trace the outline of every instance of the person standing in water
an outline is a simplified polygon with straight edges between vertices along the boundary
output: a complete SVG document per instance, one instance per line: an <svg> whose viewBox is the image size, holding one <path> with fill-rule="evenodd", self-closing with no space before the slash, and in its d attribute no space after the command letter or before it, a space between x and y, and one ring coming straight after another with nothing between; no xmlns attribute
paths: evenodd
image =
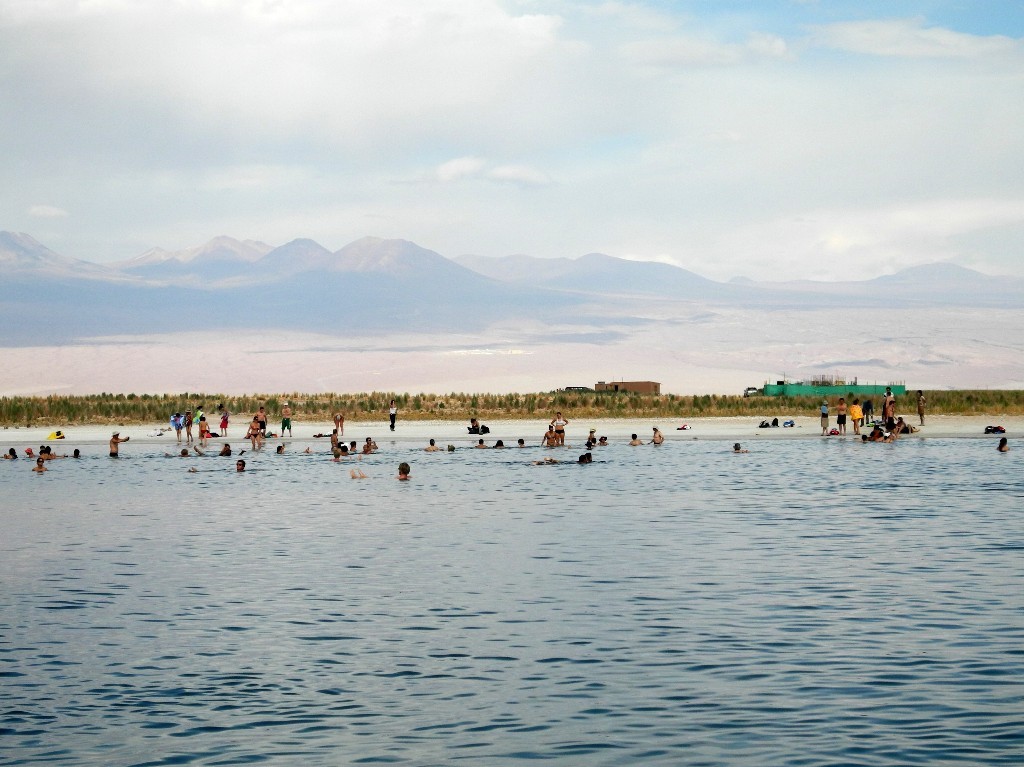
<svg viewBox="0 0 1024 767"><path fill-rule="evenodd" d="M112 458L119 458L119 452L118 447L120 443L129 441L129 437L120 438L119 432L114 432L109 442L109 456Z"/></svg>
<svg viewBox="0 0 1024 767"><path fill-rule="evenodd" d="M345 422L344 414L340 412L334 414L333 419L334 424L338 434L338 436L344 436L344 420Z"/></svg>
<svg viewBox="0 0 1024 767"><path fill-rule="evenodd" d="M395 431L396 422L397 416L397 409L396 400L392 399L390 402L389 412L390 424L390 430Z"/></svg>
<svg viewBox="0 0 1024 767"><path fill-rule="evenodd" d="M285 430L287 429L289 437L292 437L292 424L291 420L292 412L290 404L286 402L282 410L281 435L279 435L283 438Z"/></svg>
<svg viewBox="0 0 1024 767"><path fill-rule="evenodd" d="M220 437L226 437L229 421L229 413L224 404L220 404L218 408L221 416L220 421Z"/></svg>

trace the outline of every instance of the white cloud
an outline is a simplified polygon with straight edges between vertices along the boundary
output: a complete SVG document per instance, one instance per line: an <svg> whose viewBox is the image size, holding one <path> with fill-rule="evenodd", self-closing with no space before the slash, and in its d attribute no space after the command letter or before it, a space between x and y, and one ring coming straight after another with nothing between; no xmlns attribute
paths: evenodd
<svg viewBox="0 0 1024 767"><path fill-rule="evenodd" d="M497 181L514 183L529 186L543 186L551 183L550 177L544 172L531 167L518 165L504 165L493 168L489 173L489 177Z"/></svg>
<svg viewBox="0 0 1024 767"><path fill-rule="evenodd" d="M1020 40L1001 35L980 36L962 33L936 26L929 26L922 18L843 22L817 27L812 32L811 41L818 45L852 52L879 56L909 58L977 58L1008 54L1021 54L1024 50Z"/></svg>
<svg viewBox="0 0 1024 767"><path fill-rule="evenodd" d="M482 159L471 157L463 157L448 161L439 166L436 171L436 176L439 181L446 183L460 180L465 178L478 176L486 164Z"/></svg>
<svg viewBox="0 0 1024 767"><path fill-rule="evenodd" d="M69 215L67 211L61 208L47 205L33 205L28 209L28 213L31 217L49 219L58 218L63 218Z"/></svg>

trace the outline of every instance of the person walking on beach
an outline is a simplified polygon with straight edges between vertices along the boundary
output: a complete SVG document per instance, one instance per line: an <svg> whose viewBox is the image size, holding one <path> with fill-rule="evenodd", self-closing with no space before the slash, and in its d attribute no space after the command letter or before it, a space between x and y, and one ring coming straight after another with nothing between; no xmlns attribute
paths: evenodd
<svg viewBox="0 0 1024 767"><path fill-rule="evenodd" d="M820 410L820 416L822 431L822 436L826 436L828 431L829 421L829 409L827 400L823 400Z"/></svg>
<svg viewBox="0 0 1024 767"><path fill-rule="evenodd" d="M220 414L220 437L226 437L229 421L229 413L223 403L218 406Z"/></svg>
<svg viewBox="0 0 1024 767"><path fill-rule="evenodd" d="M565 445L565 428L569 422L563 417L560 411L555 413L555 417L551 423L557 438L557 443L560 447Z"/></svg>
<svg viewBox="0 0 1024 767"><path fill-rule="evenodd" d="M338 436L344 436L344 420L345 422L344 414L340 412L334 414L333 419L334 424L337 431Z"/></svg>
<svg viewBox="0 0 1024 767"><path fill-rule="evenodd" d="M184 421L183 414L176 412L170 417L170 424L176 433L177 443L181 445L182 437L182 429Z"/></svg>
<svg viewBox="0 0 1024 767"><path fill-rule="evenodd" d="M390 424L390 431L395 431L396 422L397 416L397 407L396 402L393 398L390 402L389 412Z"/></svg>
<svg viewBox="0 0 1024 767"><path fill-rule="evenodd" d="M922 390L917 390L917 410L919 417L921 427L924 425L925 408L926 400Z"/></svg>
<svg viewBox="0 0 1024 767"><path fill-rule="evenodd" d="M184 426L186 434L186 444L193 444L193 439L192 429L193 423L193 416L191 410L186 410L184 416Z"/></svg>
<svg viewBox="0 0 1024 767"><path fill-rule="evenodd" d="M129 437L120 438L119 432L114 432L109 442L109 456L112 458L119 458L119 452L118 447L120 443L129 441Z"/></svg>
<svg viewBox="0 0 1024 767"><path fill-rule="evenodd" d="M281 434L279 435L283 438L285 430L288 430L289 437L292 437L292 424L291 420L292 412L290 404L286 402L282 410Z"/></svg>

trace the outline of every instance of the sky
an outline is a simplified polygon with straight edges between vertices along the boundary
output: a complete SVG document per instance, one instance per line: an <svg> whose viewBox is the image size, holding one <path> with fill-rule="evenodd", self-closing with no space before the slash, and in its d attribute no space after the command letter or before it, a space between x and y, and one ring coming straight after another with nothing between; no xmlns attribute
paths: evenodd
<svg viewBox="0 0 1024 767"><path fill-rule="evenodd" d="M576 257L590 252L675 264L714 279L864 279L925 263L950 261L993 274L1024 275L1024 2L764 0L760 2L448 0L0 0L0 229L28 233L62 255L103 263L129 258L155 247L184 250L222 234L277 245L306 236L334 251L363 236L407 239L445 255Z"/></svg>

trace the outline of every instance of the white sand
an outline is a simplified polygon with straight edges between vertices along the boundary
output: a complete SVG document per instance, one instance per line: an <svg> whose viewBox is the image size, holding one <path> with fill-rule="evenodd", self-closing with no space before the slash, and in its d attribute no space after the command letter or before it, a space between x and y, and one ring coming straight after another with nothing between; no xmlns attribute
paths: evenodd
<svg viewBox="0 0 1024 767"><path fill-rule="evenodd" d="M668 442L699 439L739 441L749 445L759 441L781 439L822 438L818 418L796 417L796 428L758 429L760 419L748 417L686 419L689 430L676 430L685 422L663 419L574 419L569 415L568 444L582 448L591 427L614 443L626 442L634 431L641 439L650 440L653 426L659 426ZM24 447L51 444L58 453L69 452L76 447L102 446L104 452L113 430L132 439L119 450L127 457L135 448L146 453L177 448L174 431L156 437L155 432L166 428L165 424L116 426L65 426L53 425L3 429L0 445L5 450L15 446L22 453ZM361 443L370 436L383 447L387 443L424 445L433 437L441 447L450 443L462 446L474 443L481 437L467 434L466 423L459 421L405 421L400 415L396 432L390 432L386 420L367 422L347 421L344 439ZM986 425L1003 425L1010 439L1024 432L1024 417L974 416L928 416L922 431L904 438L996 438L983 432ZM484 421L492 431L483 437L489 446L499 439L512 447L521 436L529 444L538 445L549 421L544 419ZM293 419L293 438L270 438L267 443L272 446L282 442L303 449L307 445L326 445L327 438L313 439L315 432L329 434L334 425L325 421L305 422L300 414ZM228 437L211 439L211 448L224 442L245 447L245 424L236 420L229 429ZM47 436L58 428L66 434L66 440L48 441ZM277 427L272 416L268 426L273 432ZM853 439L852 427L845 438Z"/></svg>

